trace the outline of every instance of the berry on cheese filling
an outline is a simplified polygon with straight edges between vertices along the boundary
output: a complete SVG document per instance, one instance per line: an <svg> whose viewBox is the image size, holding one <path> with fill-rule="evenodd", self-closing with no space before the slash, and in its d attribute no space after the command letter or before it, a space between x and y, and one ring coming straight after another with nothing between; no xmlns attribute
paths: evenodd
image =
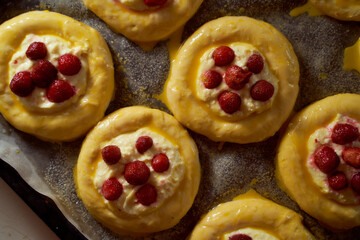
<svg viewBox="0 0 360 240"><path fill-rule="evenodd" d="M315 184L320 188L321 192L340 203L347 204L358 204L360 199L360 146L359 135L360 123L353 119L343 115L337 115L336 119L324 128L316 130L310 137L308 143L308 147L309 155L306 167L310 173Z"/></svg>
<svg viewBox="0 0 360 240"><path fill-rule="evenodd" d="M212 111L219 116L234 116L238 119L244 118L255 112L260 113L271 107L274 97L278 90L278 80L275 75L271 72L265 58L256 48L249 44L245 43L232 43L227 46L213 47L207 50L201 57L196 86L198 98L207 104Z"/></svg>
<svg viewBox="0 0 360 240"><path fill-rule="evenodd" d="M158 208L167 199L173 195L184 176L185 167L177 146L160 134L153 131L149 128L142 128L137 131L119 135L102 146L101 157L97 163L94 178L94 184L99 193L103 196L106 203L115 205L119 211L134 215Z"/></svg>
<svg viewBox="0 0 360 240"><path fill-rule="evenodd" d="M245 228L243 228L233 232L225 234L222 240L268 240L278 240L278 238L263 230L258 229L249 227Z"/></svg>
<svg viewBox="0 0 360 240"><path fill-rule="evenodd" d="M18 96L23 105L30 110L35 111L40 111L55 112L77 101L80 96L84 95L87 87L87 72L88 66L86 58L87 50L86 48L75 47L68 41L62 38L51 35L40 35L29 34L23 40L19 48L13 55L9 65L9 72L10 88L13 93Z"/></svg>
<svg viewBox="0 0 360 240"><path fill-rule="evenodd" d="M142 11L155 10L162 7L168 2L171 0L109 0L123 5L129 9L135 11Z"/></svg>

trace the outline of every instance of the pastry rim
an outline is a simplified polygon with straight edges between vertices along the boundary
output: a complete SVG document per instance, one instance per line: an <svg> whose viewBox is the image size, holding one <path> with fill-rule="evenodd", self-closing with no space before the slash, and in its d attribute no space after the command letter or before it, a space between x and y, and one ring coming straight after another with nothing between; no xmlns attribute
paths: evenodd
<svg viewBox="0 0 360 240"><path fill-rule="evenodd" d="M297 58L291 45L285 37L271 25L262 21L247 17L223 17L207 23L197 30L184 44L179 51L174 64L169 81L166 86L168 106L178 120L187 127L194 131L204 135L215 141L224 141L242 143L259 142L275 134L290 114L294 105L298 94L299 66ZM269 67L272 72L279 80L279 90L273 102L273 106L269 109L259 114L252 115L244 119L237 121L228 121L228 119L222 118L212 119L214 118L209 116L208 111L201 106L190 86L190 81L196 81L189 75L193 74L191 66L196 60L196 55L206 48L215 44L223 44L240 41L251 44L256 48L267 58ZM264 34L268 37L265 39L256 37ZM268 46L275 49L267 51ZM279 54L274 51L278 51L284 54ZM221 31L224 27L227 30ZM282 60L281 64L277 63Z"/></svg>
<svg viewBox="0 0 360 240"><path fill-rule="evenodd" d="M120 235L145 235L170 228L177 224L180 220L185 215L192 205L198 190L200 181L200 166L197 147L195 143L186 130L170 115L162 111L141 106L131 106L116 111L104 118L87 136L83 143L76 168L74 172L78 195L92 216L112 231ZM180 154L184 160L185 164L185 171L184 176L173 195L163 202L159 209L141 215L141 218L135 217L129 217L129 215L114 214L109 207L105 205L103 198L97 191L88 173L91 172L91 163L96 161L101 151L100 147L96 148L92 145L101 146L99 145L122 133L134 131L141 128L150 125L158 129L162 129L175 138L179 147ZM152 222L148 225L144 224L145 221ZM110 124L111 122L111 127L106 127ZM182 202L181 206L177 202ZM157 216L155 219L154 214Z"/></svg>
<svg viewBox="0 0 360 240"><path fill-rule="evenodd" d="M335 0L309 0L314 6L318 8L327 15L339 20L348 21L360 21L360 4L357 5L359 6L353 5L355 8L353 11L351 7L341 8L340 8L336 5Z"/></svg>
<svg viewBox="0 0 360 240"><path fill-rule="evenodd" d="M204 240L216 239L222 235L242 228L251 227L260 229L270 230L280 238L278 239L293 239L294 233L298 234L299 239L314 239L310 232L302 224L303 217L299 214L292 210L263 197L253 190L251 189L246 193L231 201L220 204L203 216L200 222L195 227L188 240L199 240L199 236L203 237ZM217 226L221 224L221 228ZM237 213L242 213L238 215Z"/></svg>
<svg viewBox="0 0 360 240"><path fill-rule="evenodd" d="M291 120L277 151L276 164L276 175L279 186L306 212L324 224L329 228L339 230L349 229L360 225L360 205L344 205L326 197L311 180L311 177L306 168L307 154L307 147L301 148L300 142L308 141L309 136L318 129L326 126L335 119L338 113L360 120L360 106L352 106L353 101L360 101L360 95L356 94L339 94L325 98L314 103L304 109L300 112ZM303 179L299 182L297 179Z"/></svg>
<svg viewBox="0 0 360 240"><path fill-rule="evenodd" d="M130 10L120 4L116 4L112 3L107 0L103 1L104 0L83 0L84 4L100 18L108 24L112 30L123 35L131 40L139 42L147 42L163 40L176 30L186 23L195 13L200 6L203 0L181 0L181 4L170 4L154 11L149 11L139 12Z"/></svg>
<svg viewBox="0 0 360 240"><path fill-rule="evenodd" d="M2 60L0 64L0 72L4 77L0 79L0 100L2 103L0 107L0 111L8 122L21 131L34 135L39 138L48 141L71 141L83 135L103 117L106 109L111 100L114 89L114 72L112 58L111 54L105 41L98 31L70 17L58 13L45 11L32 11L17 16L3 23L0 27L0 38L2 41L0 44L7 50L0 52L0 56ZM73 104L59 111L52 113L42 113L35 111L30 111L22 107L21 103L16 95L12 93L9 87L9 78L7 73L8 63L11 59L12 55L20 44L27 34L36 34L43 35L50 34L59 36L72 43L78 41L84 41L83 37L84 35L91 39L88 43L89 53L87 57L88 61L87 86L86 93ZM82 103L82 98L88 98L88 103ZM68 22L60 26L59 22ZM99 55L103 57L98 59Z"/></svg>

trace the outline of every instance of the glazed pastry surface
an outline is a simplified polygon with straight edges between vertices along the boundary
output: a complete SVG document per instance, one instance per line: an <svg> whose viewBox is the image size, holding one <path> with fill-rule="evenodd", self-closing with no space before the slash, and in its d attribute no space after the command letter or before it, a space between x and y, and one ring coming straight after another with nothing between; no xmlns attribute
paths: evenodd
<svg viewBox="0 0 360 240"><path fill-rule="evenodd" d="M233 200L219 205L204 216L200 222L196 226L189 238L191 240L214 240L219 239L223 240L240 239L261 239L272 240L283 239L281 240L291 239L296 240L315 239L302 224L302 217L298 214L291 210L262 197L253 190L251 190L245 194L241 195ZM240 234L244 235L243 238L235 238Z"/></svg>
<svg viewBox="0 0 360 240"><path fill-rule="evenodd" d="M174 0L160 1L165 3L160 6L150 7L145 4L143 0L83 0L86 6L108 24L114 31L122 34L131 40L139 42L147 42L163 40L167 38L172 33L183 25L188 21L201 5L202 0Z"/></svg>
<svg viewBox="0 0 360 240"><path fill-rule="evenodd" d="M35 11L23 14L5 22L0 27L0 48L4 50L0 52L1 61L0 66L0 110L5 119L16 128L48 141L69 141L79 137L84 134L101 119L112 97L114 86L114 75L112 58L106 43L103 38L96 30L69 17L56 13ZM81 68L77 74L69 76L59 72L55 75L56 80L64 80L70 84L74 92L70 98L61 102L50 101L48 93L50 87L35 87L31 94L26 96L19 96L10 89L11 82L15 75L22 71L32 72L39 60L30 60L25 53L32 42L44 42L47 48L47 55L43 60L49 61L55 68L59 68L58 59L65 54L71 54L80 59Z"/></svg>
<svg viewBox="0 0 360 240"><path fill-rule="evenodd" d="M360 2L357 0L309 0L310 2L324 13L332 17L340 20L349 21L360 21Z"/></svg>
<svg viewBox="0 0 360 240"><path fill-rule="evenodd" d="M206 136L215 141L224 141L240 143L248 143L261 141L273 135L288 117L294 105L298 92L299 68L297 58L291 45L283 35L272 26L264 22L246 17L223 17L207 23L195 32L184 44L179 51L173 65L169 81L166 87L166 92L169 108L180 122L192 130ZM231 48L235 54L234 60L224 66L217 66L212 57L216 49L224 46ZM230 68L240 68L248 76L247 83L238 87L229 85L226 81L226 75ZM224 110L220 105L220 95L227 91L241 99L241 107L232 111ZM259 80L266 80L267 85L272 84L273 93L261 101L254 98L252 94L252 89ZM204 87L203 79L207 70L216 71L222 77L222 82L217 86L211 89ZM249 73L248 61L254 55L258 55L263 64L260 72Z"/></svg>
<svg viewBox="0 0 360 240"><path fill-rule="evenodd" d="M75 172L78 194L91 214L105 226L120 235L144 235L164 230L172 227L177 224L190 208L198 191L200 179L200 169L197 146L187 132L173 117L162 111L138 106L134 106L121 109L111 114L101 121L87 136L82 147ZM145 164L148 171L148 176L142 183L134 183L128 176L128 167L135 162ZM121 194L115 199L108 200L104 193L104 185L107 179L116 178L122 186ZM117 146L121 151L121 157L116 164L110 164L104 161L103 149L108 146ZM165 171L155 170L153 159L159 154L164 154L168 157L169 165ZM143 201L138 195L142 188L152 185L156 196L152 201ZM152 138L152 146L142 152L138 151L137 140L144 136Z"/></svg>
<svg viewBox="0 0 360 240"><path fill-rule="evenodd" d="M360 225L360 219L359 192L357 188L356 176L359 172L356 160L360 153L358 134L360 115L360 107L358 103L360 99L360 95L354 94L340 94L326 98L314 103L303 110L292 119L279 146L276 162L276 174L280 187L287 192L292 199L297 202L302 209L330 228L343 230L352 228ZM340 124L353 131L353 138L346 142L341 142L336 138Z"/></svg>

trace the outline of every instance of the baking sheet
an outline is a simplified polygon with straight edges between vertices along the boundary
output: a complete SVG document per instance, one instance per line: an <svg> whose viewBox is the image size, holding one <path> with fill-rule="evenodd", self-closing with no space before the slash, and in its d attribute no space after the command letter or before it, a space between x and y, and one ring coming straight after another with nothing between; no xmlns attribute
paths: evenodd
<svg viewBox="0 0 360 240"><path fill-rule="evenodd" d="M295 112L315 101L340 92L360 93L360 76L356 71L342 71L343 52L346 47L354 44L360 36L360 24L355 22L343 22L323 16L319 17L310 17L305 14L294 18L289 15L290 10L305 3L305 1L271 0L205 0L196 14L185 26L183 40L187 39L196 29L206 22L227 15L244 15L263 20L271 24L284 34L292 44L299 60L301 72L299 96L295 108ZM172 229L149 236L149 239L185 239L201 216L220 203L229 200L252 187L262 195L280 204L299 212L304 218L304 223L318 239L358 239L360 227L341 233L333 233L320 226L317 221L305 213L277 186L274 174L274 160L278 138L278 134L263 142L243 145L226 142L223 146L193 132L189 132L197 143L199 149L202 172L201 186L193 206L181 222ZM111 31L106 24L85 8L81 0L20 0L8 1L0 0L0 23L19 14L32 10L50 10L70 16L95 28L104 36L111 50L115 66L116 97L108 108L107 113L126 106L135 105L143 105L168 111L165 105L153 96L161 93L170 67L168 54L165 41L161 42L150 52L145 52L135 44L124 37ZM77 197L73 177L73 171L81 145L82 139L70 143L54 144L41 141L29 135L16 130L0 116L0 157L14 167L25 180L30 185L38 191L52 198L67 218L73 224L90 239L118 239L94 220ZM120 239L133 239L125 237Z"/></svg>

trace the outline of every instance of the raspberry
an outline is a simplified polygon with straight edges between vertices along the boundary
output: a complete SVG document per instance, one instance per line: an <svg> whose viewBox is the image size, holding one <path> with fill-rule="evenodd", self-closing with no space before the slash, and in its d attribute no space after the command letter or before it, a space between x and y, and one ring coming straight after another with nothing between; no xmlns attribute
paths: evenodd
<svg viewBox="0 0 360 240"><path fill-rule="evenodd" d="M346 145L344 144L350 143L355 140L359 137L359 130L355 127L352 125L345 123L337 123L334 127L332 131L333 131L331 137L331 138L333 142L341 145Z"/></svg>
<svg viewBox="0 0 360 240"><path fill-rule="evenodd" d="M247 71L236 65L233 65L228 68L227 69L225 73L225 81L227 85L231 88L235 90L239 90L243 88L249 81L252 74L251 72Z"/></svg>
<svg viewBox="0 0 360 240"><path fill-rule="evenodd" d="M147 184L139 188L135 194L138 202L145 206L148 206L155 202L156 202L157 196L157 192L155 187L150 184Z"/></svg>
<svg viewBox="0 0 360 240"><path fill-rule="evenodd" d="M328 182L330 187L334 190L340 190L346 188L347 184L347 182L345 174L342 172L337 172L328 177Z"/></svg>
<svg viewBox="0 0 360 240"><path fill-rule="evenodd" d="M142 154L152 147L153 143L152 138L148 136L142 136L138 138L136 142L136 148L139 153Z"/></svg>
<svg viewBox="0 0 360 240"><path fill-rule="evenodd" d="M240 110L241 104L241 99L239 95L235 93L227 91L223 91L218 97L219 104L221 109L225 112L229 114L231 114L239 110Z"/></svg>
<svg viewBox="0 0 360 240"><path fill-rule="evenodd" d="M360 168L360 148L356 147L348 147L350 148L345 148L343 152L342 153L342 157L345 162L351 166L355 168Z"/></svg>
<svg viewBox="0 0 360 240"><path fill-rule="evenodd" d="M68 76L76 75L80 70L81 68L81 63L80 59L76 56L68 53L61 56L58 60L58 68L60 72L61 73Z"/></svg>
<svg viewBox="0 0 360 240"><path fill-rule="evenodd" d="M251 96L254 100L263 101L263 102L268 100L273 96L274 90L274 86L270 83L264 80L259 80L252 86L250 91L251 95Z"/></svg>
<svg viewBox="0 0 360 240"><path fill-rule="evenodd" d="M246 64L249 71L254 73L257 74L259 73L263 70L264 64L263 58L258 54L252 54L248 59L247 64Z"/></svg>
<svg viewBox="0 0 360 240"><path fill-rule="evenodd" d="M126 180L129 184L136 185L141 185L146 183L150 176L150 170L144 162L137 160L136 161L128 163L125 167L125 171L124 176Z"/></svg>
<svg viewBox="0 0 360 240"><path fill-rule="evenodd" d="M152 166L154 170L154 171L159 172L163 172L167 170L168 170L170 164L167 155L163 153L158 153L152 160Z"/></svg>
<svg viewBox="0 0 360 240"><path fill-rule="evenodd" d="M31 74L32 81L33 81L35 85L41 88L46 88L57 78L57 74L58 72L54 65L47 60L42 59L37 62L33 67Z"/></svg>
<svg viewBox="0 0 360 240"><path fill-rule="evenodd" d="M114 177L109 179L104 182L101 189L101 193L104 197L106 199L110 201L113 201L118 199L121 195L123 191L123 187L121 183L115 178Z"/></svg>
<svg viewBox="0 0 360 240"><path fill-rule="evenodd" d="M210 89L217 88L215 87L219 86L222 81L222 77L220 73L216 71L212 70L208 70L204 72L202 76L202 81L205 87L205 88Z"/></svg>
<svg viewBox="0 0 360 240"><path fill-rule="evenodd" d="M235 53L234 52L230 47L225 46L221 46L217 48L213 51L212 58L214 59L216 67L217 66L225 66L229 64L233 61L235 57Z"/></svg>
<svg viewBox="0 0 360 240"><path fill-rule="evenodd" d="M245 234L236 234L231 236L230 235L229 240L251 240L253 239L249 236Z"/></svg>
<svg viewBox="0 0 360 240"><path fill-rule="evenodd" d="M355 176L354 174L351 180L351 185L353 189L356 193L360 194L360 173L356 173Z"/></svg>
<svg viewBox="0 0 360 240"><path fill-rule="evenodd" d="M35 86L34 85L32 81L30 72L26 71L17 72L11 81L9 86L12 92L18 96L23 97L25 97L31 94Z"/></svg>
<svg viewBox="0 0 360 240"><path fill-rule="evenodd" d="M45 58L47 54L47 50L46 45L42 42L34 42L30 44L26 52L26 56L30 59L32 60L36 60Z"/></svg>
<svg viewBox="0 0 360 240"><path fill-rule="evenodd" d="M103 160L109 165L112 165L118 163L121 157L121 152L119 147L115 145L109 145L105 147L104 147L101 152Z"/></svg>
<svg viewBox="0 0 360 240"><path fill-rule="evenodd" d="M332 148L327 146L323 146L316 150L314 157L315 163L320 170L325 173L329 173L334 170L336 169L340 162L340 160L338 156Z"/></svg>
<svg viewBox="0 0 360 240"><path fill-rule="evenodd" d="M47 97L50 102L60 103L65 101L69 99L73 96L74 96L75 92L74 88L66 81L62 80L55 80L49 87L47 90Z"/></svg>
<svg viewBox="0 0 360 240"><path fill-rule="evenodd" d="M164 4L168 1L166 0L144 0L144 3L149 7L160 7L164 5L166 5Z"/></svg>

